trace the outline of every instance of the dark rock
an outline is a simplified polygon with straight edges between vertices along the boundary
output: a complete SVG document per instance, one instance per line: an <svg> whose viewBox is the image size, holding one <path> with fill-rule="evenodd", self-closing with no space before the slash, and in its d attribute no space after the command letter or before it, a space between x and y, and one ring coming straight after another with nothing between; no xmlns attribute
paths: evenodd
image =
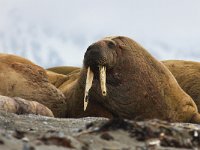
<svg viewBox="0 0 200 150"><path fill-rule="evenodd" d="M40 139L38 140L41 140L44 144L49 145L53 145L62 146L68 148L74 148L72 145L70 140L65 137L49 136L51 137L43 137Z"/></svg>
<svg viewBox="0 0 200 150"><path fill-rule="evenodd" d="M26 132L18 130L15 130L14 134L13 135L15 138L20 139L24 138Z"/></svg>
<svg viewBox="0 0 200 150"><path fill-rule="evenodd" d="M102 133L100 137L105 140L110 141L110 140L114 140L114 137L109 134L110 133L104 132L106 133Z"/></svg>

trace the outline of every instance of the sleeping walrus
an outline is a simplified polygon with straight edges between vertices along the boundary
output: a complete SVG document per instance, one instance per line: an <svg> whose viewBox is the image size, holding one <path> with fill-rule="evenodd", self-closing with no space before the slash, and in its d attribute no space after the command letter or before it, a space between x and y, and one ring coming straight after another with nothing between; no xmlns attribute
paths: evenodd
<svg viewBox="0 0 200 150"><path fill-rule="evenodd" d="M46 70L47 75L48 77L48 81L56 87L58 88L66 81L71 80L71 77L75 76L73 75L77 76L75 75L80 72L80 68L76 67L72 67L66 66L65 67L61 66L62 67L55 67L47 69ZM73 76L71 76L72 74Z"/></svg>
<svg viewBox="0 0 200 150"><path fill-rule="evenodd" d="M80 75L68 85L64 93L66 97L67 109L66 116L71 117L98 116L110 117L114 116L131 119L149 119L156 118L173 122L191 122L200 123L200 116L196 106L191 97L182 90L171 73L162 63L158 61L152 56L142 47L138 43L127 37L118 36L116 37L111 37L105 38L89 46L85 54L83 67L81 70Z"/></svg>
<svg viewBox="0 0 200 150"><path fill-rule="evenodd" d="M64 99L65 98L61 91L58 90L58 89L48 82L48 80L46 72L43 68L36 65L30 61L21 57L13 55L7 54L0 54L0 71L1 69L0 76L0 95L12 97L18 97L31 101L36 101L44 105L50 109L56 117L63 117L66 115L62 113L64 108L65 110ZM39 110L39 111L36 112L39 114L45 114L41 111L41 113L40 113L40 108L44 108L45 107L40 107L41 105L35 102L28 102L24 103L21 99L16 102L16 98L15 101L11 100L7 100L7 105L10 106L16 105L16 108L21 108L17 106L17 103L23 104L27 105L27 109L31 108ZM1 98L0 99L0 103L4 105L5 100ZM38 109L34 107L38 107L39 109ZM26 112L30 112L32 111L28 111Z"/></svg>
<svg viewBox="0 0 200 150"><path fill-rule="evenodd" d="M48 68L45 70L55 72L59 74L67 75L75 71L77 71L81 69L79 67L69 66L56 66L58 67L54 67Z"/></svg>
<svg viewBox="0 0 200 150"><path fill-rule="evenodd" d="M181 87L188 95L190 95L196 104L198 108L198 109L200 113L200 63L198 62L189 61L179 60L165 60L167 61L162 61L165 66L169 69L174 76Z"/></svg>

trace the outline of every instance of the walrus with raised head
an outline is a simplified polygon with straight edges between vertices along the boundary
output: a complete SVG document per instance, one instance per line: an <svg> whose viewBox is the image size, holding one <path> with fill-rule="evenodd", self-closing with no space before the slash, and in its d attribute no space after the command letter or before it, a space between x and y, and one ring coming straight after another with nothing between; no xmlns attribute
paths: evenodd
<svg viewBox="0 0 200 150"><path fill-rule="evenodd" d="M58 90L58 89L48 82L48 80L46 72L43 68L36 65L30 61L21 57L13 55L7 54L0 54L0 95L12 97L18 97L31 101L37 101L35 102L31 103L33 102L26 103L27 106L30 105L35 106L33 107L28 107L26 108L31 108L35 109L34 107L36 106L40 107L42 105L34 105L38 102L44 105L50 109L56 117L65 117L65 107L64 102L65 104L65 98L61 91ZM8 105L12 105L17 104L10 101L9 101ZM4 103L5 102L0 99L0 103ZM17 107L15 108L19 108L21 107ZM39 111L36 112L39 113Z"/></svg>
<svg viewBox="0 0 200 150"><path fill-rule="evenodd" d="M171 73L162 63L158 61L152 56L142 47L138 43L127 37L118 36L116 37L111 37L105 38L89 46L85 54L83 67L78 78L69 85L64 93L66 97L67 109L67 117L101 116L106 117L114 117L114 116L131 119L149 119L156 118L166 120L173 122L191 122L200 123L200 116L196 106L191 97L182 90Z"/></svg>
<svg viewBox="0 0 200 150"><path fill-rule="evenodd" d="M162 61L162 62L170 71L174 76L182 89L189 95L191 96L198 108L198 109L200 113L200 64L199 62L180 60L165 60L167 61Z"/></svg>

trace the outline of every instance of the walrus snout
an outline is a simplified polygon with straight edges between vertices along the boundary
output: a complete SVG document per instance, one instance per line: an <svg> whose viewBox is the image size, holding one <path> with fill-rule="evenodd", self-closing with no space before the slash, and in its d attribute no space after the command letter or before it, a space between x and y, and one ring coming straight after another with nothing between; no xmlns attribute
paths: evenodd
<svg viewBox="0 0 200 150"><path fill-rule="evenodd" d="M84 64L87 68L88 67L90 66L93 71L96 69L98 69L98 66L106 66L107 62L107 60L108 60L105 52L103 52L105 51L101 49L97 46L95 45L91 47L89 47L89 48L86 52L84 58Z"/></svg>
<svg viewBox="0 0 200 150"><path fill-rule="evenodd" d="M112 50L117 47L116 43L112 40L106 38L106 39L99 41L89 46L84 56L84 65L86 68L90 66L92 68L90 69L94 71L98 70L98 66L104 66L108 69L111 69L116 63L116 52Z"/></svg>
<svg viewBox="0 0 200 150"><path fill-rule="evenodd" d="M84 58L84 65L87 69L87 73L85 89L84 98L84 110L86 110L88 103L89 99L88 94L89 96L89 91L92 86L93 78L94 78L94 74L95 72L95 76L99 76L100 85L103 97L104 95L105 97L107 93L106 90L106 72L107 56L104 49L102 49L98 43L90 46L89 47L86 52Z"/></svg>

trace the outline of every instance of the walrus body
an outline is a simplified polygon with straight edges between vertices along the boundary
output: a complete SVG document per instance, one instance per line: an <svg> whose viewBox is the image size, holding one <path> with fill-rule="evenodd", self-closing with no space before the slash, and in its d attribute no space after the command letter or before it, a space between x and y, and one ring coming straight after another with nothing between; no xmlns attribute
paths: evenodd
<svg viewBox="0 0 200 150"><path fill-rule="evenodd" d="M64 112L64 108L62 108L64 103L64 98L65 98L61 91L60 91L55 87L51 84L48 81L46 73L44 69L36 65L30 61L21 57L13 55L5 54L0 54L0 71L1 69L0 76L0 95L12 97L19 97L28 100L32 101L36 101L46 106L53 111L54 115L58 117L63 117L65 116Z"/></svg>
<svg viewBox="0 0 200 150"><path fill-rule="evenodd" d="M80 70L80 68L79 67L67 66L57 66L59 67L54 67L46 69L47 70L60 74L67 75L70 73L74 72L72 71Z"/></svg>
<svg viewBox="0 0 200 150"><path fill-rule="evenodd" d="M84 57L84 64L79 76L68 88L64 93L66 97L67 109L67 116L72 117L95 116L112 117L114 116L131 119L149 119L156 118L166 120L173 122L193 122L200 123L200 117L196 106L191 97L182 90L169 70L160 62L150 55L147 51L134 41L126 37L117 36L119 37L112 37L101 40L91 45L87 50ZM102 79L105 75L100 75L102 72L106 72L106 79ZM106 81L106 88L103 82ZM83 106L87 110L83 111ZM91 84L87 87L86 83ZM90 77L92 81L88 81ZM86 95L84 97L84 90Z"/></svg>
<svg viewBox="0 0 200 150"><path fill-rule="evenodd" d="M170 71L174 76L181 87L187 94L191 96L198 108L198 109L200 113L200 63L198 62L189 61L179 60L165 60L167 61L162 61L162 62Z"/></svg>
<svg viewBox="0 0 200 150"><path fill-rule="evenodd" d="M73 80L75 80L78 76L76 75L80 73L80 68L76 67L72 67L66 66L65 67L61 66L62 67L55 67L47 69L46 70L47 75L48 77L48 81L56 87L59 88L60 86L64 87L61 85L65 83L65 85L72 81ZM62 87L61 89L63 89Z"/></svg>
<svg viewBox="0 0 200 150"><path fill-rule="evenodd" d="M65 83L65 79L67 76L62 74L56 73L52 71L46 70L47 75L48 79L48 81L52 84L57 88L59 88L59 85L60 87L63 83L64 81Z"/></svg>

